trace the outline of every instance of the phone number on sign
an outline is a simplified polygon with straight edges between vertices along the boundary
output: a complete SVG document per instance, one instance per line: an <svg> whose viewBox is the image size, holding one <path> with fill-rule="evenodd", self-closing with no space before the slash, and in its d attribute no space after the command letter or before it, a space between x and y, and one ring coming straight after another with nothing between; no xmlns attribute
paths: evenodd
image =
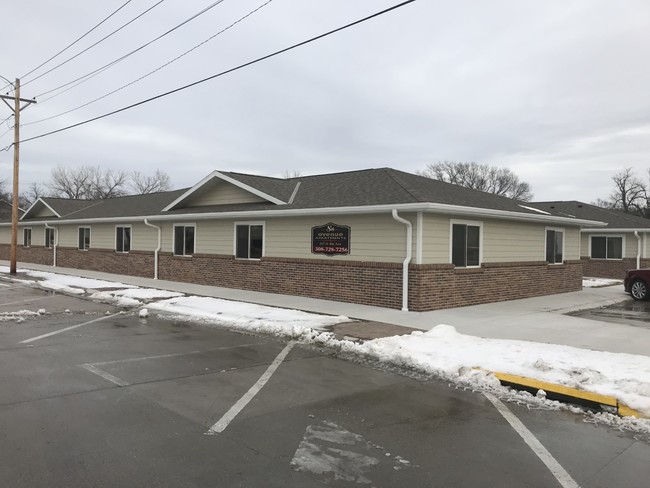
<svg viewBox="0 0 650 488"><path fill-rule="evenodd" d="M314 248L314 252L335 253L349 253L349 248L345 247L335 247L319 246L315 246Z"/></svg>

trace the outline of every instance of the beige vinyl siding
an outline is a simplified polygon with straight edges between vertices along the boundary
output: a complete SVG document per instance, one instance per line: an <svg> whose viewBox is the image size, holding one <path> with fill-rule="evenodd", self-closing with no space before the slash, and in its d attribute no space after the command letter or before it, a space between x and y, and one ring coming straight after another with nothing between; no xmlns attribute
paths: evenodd
<svg viewBox="0 0 650 488"><path fill-rule="evenodd" d="M436 214L425 214L423 215L422 236L422 264L434 264L450 263L450 217Z"/></svg>
<svg viewBox="0 0 650 488"><path fill-rule="evenodd" d="M41 204L39 208L32 214L30 214L30 218L47 217L54 217L55 215L49 208L44 205Z"/></svg>
<svg viewBox="0 0 650 488"><path fill-rule="evenodd" d="M580 256L583 257L590 257L590 242L591 236L592 234L585 233L581 233L580 242Z"/></svg>
<svg viewBox="0 0 650 488"><path fill-rule="evenodd" d="M483 220L483 262L489 263L504 262L541 261L545 259L545 225L521 222L493 220Z"/></svg>
<svg viewBox="0 0 650 488"><path fill-rule="evenodd" d="M187 201L183 202L183 207L216 205L229 204L251 203L264 202L264 199L230 183L222 181L217 181L208 185L189 197Z"/></svg>
<svg viewBox="0 0 650 488"><path fill-rule="evenodd" d="M58 245L62 247L71 247L78 248L78 231L79 225L60 225L56 227L59 229L59 236ZM95 245L93 239L94 237L92 227L91 225L91 246Z"/></svg>
<svg viewBox="0 0 650 488"><path fill-rule="evenodd" d="M11 235L11 228L8 224L7 226L4 226L0 227L0 243L4 244L8 244L10 243Z"/></svg>
<svg viewBox="0 0 650 488"><path fill-rule="evenodd" d="M23 235L24 237L23 228L31 228L31 246L44 246L44 226L20 226L18 229L18 234L17 239L19 247L23 245Z"/></svg>
<svg viewBox="0 0 650 488"><path fill-rule="evenodd" d="M636 258L638 251L638 241L634 233L624 233L624 245L623 258Z"/></svg>
<svg viewBox="0 0 650 488"><path fill-rule="evenodd" d="M578 260L580 257L580 233L579 228L575 227L564 227L565 237L565 245L563 259L566 260Z"/></svg>
<svg viewBox="0 0 650 488"><path fill-rule="evenodd" d="M265 256L347 260L394 262L402 263L406 255L406 226L394 220L390 213L371 215L326 216L313 217L267 219L265 223ZM329 223L350 226L350 254L331 256L311 253L311 228ZM416 226L416 214L399 214L410 221L413 227L413 239L412 262L415 262Z"/></svg>

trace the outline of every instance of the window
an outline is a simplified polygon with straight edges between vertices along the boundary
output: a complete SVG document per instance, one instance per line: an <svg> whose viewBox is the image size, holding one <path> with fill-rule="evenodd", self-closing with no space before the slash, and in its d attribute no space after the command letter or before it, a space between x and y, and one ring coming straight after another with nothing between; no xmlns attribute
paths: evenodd
<svg viewBox="0 0 650 488"><path fill-rule="evenodd" d="M51 228L45 228L45 240L44 244L46 248L52 248L54 245L54 233L55 229Z"/></svg>
<svg viewBox="0 0 650 488"><path fill-rule="evenodd" d="M130 245L131 241L131 227L121 227L117 226L116 229L116 251L119 252L128 253L131 249Z"/></svg>
<svg viewBox="0 0 650 488"><path fill-rule="evenodd" d="M79 231L78 248L80 250L88 250L90 247L90 239L91 227L79 227Z"/></svg>
<svg viewBox="0 0 650 488"><path fill-rule="evenodd" d="M457 267L468 267L480 265L480 225L461 223L452 223L451 261Z"/></svg>
<svg viewBox="0 0 650 488"><path fill-rule="evenodd" d="M263 243L264 225L261 223L252 223L250 224L236 224L236 229L235 236L236 240L235 247L235 254L237 259L260 259L263 254Z"/></svg>
<svg viewBox="0 0 650 488"><path fill-rule="evenodd" d="M623 237L621 236L608 237L604 236L591 236L591 257L597 259L623 259Z"/></svg>
<svg viewBox="0 0 650 488"><path fill-rule="evenodd" d="M546 262L553 264L561 264L563 261L563 251L564 231L555 229L547 229L546 234Z"/></svg>
<svg viewBox="0 0 650 488"><path fill-rule="evenodd" d="M24 228L23 231L23 246L26 247L30 247L31 245L31 241L32 229L30 228Z"/></svg>
<svg viewBox="0 0 650 488"><path fill-rule="evenodd" d="M174 254L181 256L191 256L195 251L195 225L189 225L185 226L181 225L174 225Z"/></svg>

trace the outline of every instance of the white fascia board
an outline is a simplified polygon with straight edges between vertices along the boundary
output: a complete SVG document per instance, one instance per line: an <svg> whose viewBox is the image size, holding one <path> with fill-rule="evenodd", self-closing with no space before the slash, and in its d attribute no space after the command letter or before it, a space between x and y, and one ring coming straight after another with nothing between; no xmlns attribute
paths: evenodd
<svg viewBox="0 0 650 488"><path fill-rule="evenodd" d="M242 183L217 171L214 171L207 176L163 209L162 212L167 212L186 199L212 180L212 179L217 178L232 184L246 191L278 205L285 205L286 203L259 190L248 185Z"/></svg>
<svg viewBox="0 0 650 488"><path fill-rule="evenodd" d="M35 206L39 203L43 204L43 205L51 211L57 218L58 218L62 217L54 209L43 200L39 197L23 214L19 220L23 220Z"/></svg>
<svg viewBox="0 0 650 488"><path fill-rule="evenodd" d="M623 233L644 232L650 232L650 228L582 228L580 232L587 233Z"/></svg>
<svg viewBox="0 0 650 488"><path fill-rule="evenodd" d="M142 222L145 218L151 221L195 220L242 219L262 219L272 217L289 217L337 214L366 214L391 213L393 209L403 212L423 212L476 218L492 218L508 220L563 225L596 227L607 225L602 222L538 214L526 214L518 212L431 203L411 203L407 204L365 206L298 209L276 209L270 210L219 212L162 214L133 217L116 217L92 219L80 219L60 220L56 221L57 225L64 224L125 222ZM46 223L38 221L29 221L30 225Z"/></svg>

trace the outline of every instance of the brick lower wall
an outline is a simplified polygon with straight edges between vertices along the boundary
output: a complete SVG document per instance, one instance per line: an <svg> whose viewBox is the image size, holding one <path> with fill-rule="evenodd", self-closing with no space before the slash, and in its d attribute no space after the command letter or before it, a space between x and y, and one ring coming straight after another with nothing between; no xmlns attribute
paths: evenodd
<svg viewBox="0 0 650 488"><path fill-rule="evenodd" d="M53 265L53 252L51 248L47 248L43 246L39 246L23 247L22 245L18 245L16 249L17 257L17 261L24 262L47 265ZM0 245L0 259L5 260L10 260L10 247L7 243L3 245Z"/></svg>
<svg viewBox="0 0 650 488"><path fill-rule="evenodd" d="M198 254L188 257L174 256L170 253L159 253L159 279L247 290L309 297L400 309L402 302L402 264L390 263L266 257L259 261L236 260L233 256ZM568 261L561 265L549 265L543 262L505 263L486 263L478 269L456 269L451 265L411 265L409 271L409 310L424 311L494 302L580 290L582 282L582 261ZM88 251L59 247L57 253L57 266L108 272L134 276L153 277L154 261L153 252L116 253L112 250L92 249ZM28 253L19 254L19 261L52 264L29 259L43 259L35 251L33 255ZM0 257L8 259L8 245L0 245Z"/></svg>
<svg viewBox="0 0 650 488"><path fill-rule="evenodd" d="M590 277L603 278L623 279L629 269L637 269L636 258L626 258L618 260L592 259L588 257L582 257L583 268L584 276ZM650 268L650 259L641 259L641 268Z"/></svg>

